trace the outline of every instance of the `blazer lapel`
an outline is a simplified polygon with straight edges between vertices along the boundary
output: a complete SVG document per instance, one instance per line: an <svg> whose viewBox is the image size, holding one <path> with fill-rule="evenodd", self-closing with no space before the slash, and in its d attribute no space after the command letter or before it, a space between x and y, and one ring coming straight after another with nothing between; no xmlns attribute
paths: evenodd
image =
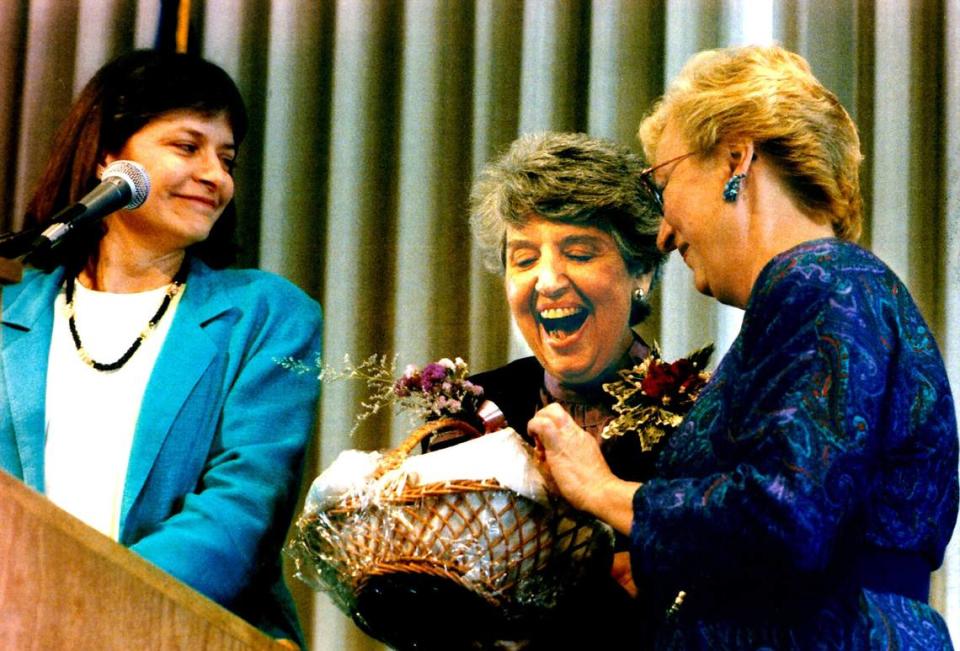
<svg viewBox="0 0 960 651"><path fill-rule="evenodd" d="M49 274L28 276L16 296L8 303L3 315L2 331L3 381L12 418L13 431L17 444L25 483L39 491L44 489L45 404L47 371L52 328L54 302L62 281L62 268Z"/></svg>
<svg viewBox="0 0 960 651"><path fill-rule="evenodd" d="M176 428L176 417L217 353L217 347L204 330L204 325L228 308L219 301L213 284L214 274L199 261L193 260L191 270L169 331L146 388L131 451L124 492L120 529L122 537L128 513L144 486L164 442Z"/></svg>

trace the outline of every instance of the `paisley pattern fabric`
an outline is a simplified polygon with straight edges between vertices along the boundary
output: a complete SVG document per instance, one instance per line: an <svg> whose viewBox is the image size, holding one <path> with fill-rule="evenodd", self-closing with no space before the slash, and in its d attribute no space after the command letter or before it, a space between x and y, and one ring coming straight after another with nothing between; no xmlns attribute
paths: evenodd
<svg viewBox="0 0 960 651"><path fill-rule="evenodd" d="M658 458L656 474L635 493L631 551L635 582L662 618L655 646L664 649L952 649L944 621L923 600L930 571L939 566L956 519L958 504L958 441L953 403L942 360L932 336L902 282L874 255L852 244L830 239L806 243L774 258L762 271L753 289L739 336L678 432L672 436ZM663 615L680 590L687 596L678 609Z"/></svg>

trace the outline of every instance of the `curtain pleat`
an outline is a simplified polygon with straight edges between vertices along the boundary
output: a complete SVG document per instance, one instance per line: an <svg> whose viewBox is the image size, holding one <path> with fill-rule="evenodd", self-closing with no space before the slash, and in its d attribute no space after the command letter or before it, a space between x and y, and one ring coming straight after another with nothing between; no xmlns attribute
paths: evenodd
<svg viewBox="0 0 960 651"><path fill-rule="evenodd" d="M104 63L120 53L129 50L133 46L135 4L133 0L79 0L78 5L75 68L73 83L73 95L78 94L84 85Z"/></svg>
<svg viewBox="0 0 960 651"><path fill-rule="evenodd" d="M26 43L23 59L21 110L17 148L17 173L13 207L14 227L18 227L33 186L49 154L53 136L73 98L74 61L75 57L77 8L74 4L49 0L30 4L28 9Z"/></svg>
<svg viewBox="0 0 960 651"><path fill-rule="evenodd" d="M325 362L340 367L345 354L357 361L375 353L420 365L442 356L464 356L475 370L489 369L528 352L509 316L501 277L482 268L468 229L468 193L473 175L519 134L550 129L584 131L640 150L635 134L642 116L691 54L704 48L776 40L804 55L822 81L835 91L859 125L864 155L865 243L890 264L910 287L944 352L953 386L960 386L960 60L960 0L373 0L194 0L191 6L193 47L231 72L249 104L250 128L236 171L241 262L284 274L320 300L325 308ZM5 231L19 228L25 203L72 98L103 61L133 47L154 46L160 0L26 0L0 3L0 224ZM671 359L714 340L722 352L736 334L742 313L696 293L689 270L674 255L654 296L654 315L642 329ZM382 413L349 437L365 388L347 382L324 385L317 438L307 466L308 480L346 448L381 449L395 444L410 427L406 420ZM299 586L294 589L314 649L380 649L322 595ZM947 618L955 640L960 641L960 541L953 540L944 568L934 575L930 600Z"/></svg>
<svg viewBox="0 0 960 651"><path fill-rule="evenodd" d="M318 9L304 11L300 2L278 1L271 3L269 40L259 45L269 47L265 105L264 148L262 162L263 192L260 210L260 236L259 257L261 267L290 277L309 289L314 289L321 266L315 240L326 225L316 216L324 214L325 174L327 167L327 120L330 91L326 69L329 65L330 33L328 12Z"/></svg>
<svg viewBox="0 0 960 651"><path fill-rule="evenodd" d="M392 127L397 106L396 20L399 16L395 7L378 12L378 3L343 0L337 4L335 34L328 191L329 195L327 229L328 253L317 263L324 268L325 356L329 363L337 366L347 354L357 361L373 354L391 354L391 302L393 293L392 248L384 244L394 240L395 186L395 131ZM331 384L324 387L321 450L321 462L328 463L346 447L375 448L388 445L388 437L377 434L384 427L367 427L352 440L345 438L358 409L363 387L352 384Z"/></svg>
<svg viewBox="0 0 960 651"><path fill-rule="evenodd" d="M583 130L586 126L583 92L587 79L589 52L587 48L589 31L589 5L581 0L544 0L524 3L521 81L520 132L525 133L548 130Z"/></svg>
<svg viewBox="0 0 960 651"><path fill-rule="evenodd" d="M918 15L924 8L921 2L891 3L876 15L877 64L875 68L874 113L876 121L884 126L873 134L874 160L870 163L874 174L870 232L873 249L907 284L928 320L936 322L928 271L936 268L936 264L916 265L918 254L933 263L938 257L937 248L931 246L923 227L929 218L935 218L928 197L936 199L927 189L936 185L936 179L926 178L932 152L928 153L926 140L921 139L922 121L931 119L927 105L913 103L911 94L922 87L925 93L937 93L930 79L923 76L923 53L916 46L922 25Z"/></svg>
<svg viewBox="0 0 960 651"><path fill-rule="evenodd" d="M134 28L134 39L135 47L140 48L149 48L154 47L159 24L161 0L136 0L136 10Z"/></svg>
<svg viewBox="0 0 960 651"><path fill-rule="evenodd" d="M503 151L518 133L523 16L521 0L484 0L476 4L475 14L473 66L471 175L476 173L485 163ZM476 369L488 369L504 364L508 359L510 337L509 314L501 278L477 262L480 258L476 244L471 241L469 273L470 291L469 319L463 322L471 341L464 357Z"/></svg>
<svg viewBox="0 0 960 651"><path fill-rule="evenodd" d="M21 224L15 208L15 195L19 177L17 160L19 123L22 99L22 69L24 64L26 9L22 2L0 2L0 163L4 172L0 181L0 227L3 231L18 230Z"/></svg>
<svg viewBox="0 0 960 651"><path fill-rule="evenodd" d="M392 349L403 359L422 365L433 358L454 356L465 351L468 340L464 333L469 306L469 231L465 215L470 174L470 156L472 32L473 10L469 3L440 0L418 0L405 3L399 116L394 123L399 128L395 239Z"/></svg>
<svg viewBox="0 0 960 651"><path fill-rule="evenodd" d="M642 118L663 88L663 55L665 7L663 2L635 2L631 0L593 0L589 25L589 73L586 80L588 95L588 111L586 131L592 135L616 140L640 152L639 143L636 138L637 128Z"/></svg>

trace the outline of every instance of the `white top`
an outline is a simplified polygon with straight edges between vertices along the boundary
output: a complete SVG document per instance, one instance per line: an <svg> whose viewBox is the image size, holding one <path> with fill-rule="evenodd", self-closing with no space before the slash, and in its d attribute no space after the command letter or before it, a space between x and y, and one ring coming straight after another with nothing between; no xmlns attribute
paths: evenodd
<svg viewBox="0 0 960 651"><path fill-rule="evenodd" d="M107 372L97 371L82 361L70 334L63 289L56 299L46 389L45 430L45 494L57 505L116 541L119 537L120 515L128 463L143 394L183 291L182 287L157 326L127 363L119 369ZM93 291L77 282L74 296L75 322L84 348L97 363L112 363L124 354L158 309L169 286L144 292L122 294Z"/></svg>

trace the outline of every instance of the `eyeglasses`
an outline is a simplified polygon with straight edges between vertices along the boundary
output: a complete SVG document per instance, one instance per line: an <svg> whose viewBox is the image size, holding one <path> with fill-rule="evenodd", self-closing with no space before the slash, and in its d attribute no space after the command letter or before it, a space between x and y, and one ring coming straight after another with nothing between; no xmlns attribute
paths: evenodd
<svg viewBox="0 0 960 651"><path fill-rule="evenodd" d="M697 152L690 152L673 158L654 166L645 169L641 171L639 177L643 187L647 194L647 198L654 204L661 216L664 212L663 199L663 188L657 186L653 179L654 172L668 165L678 162L695 154Z"/></svg>

